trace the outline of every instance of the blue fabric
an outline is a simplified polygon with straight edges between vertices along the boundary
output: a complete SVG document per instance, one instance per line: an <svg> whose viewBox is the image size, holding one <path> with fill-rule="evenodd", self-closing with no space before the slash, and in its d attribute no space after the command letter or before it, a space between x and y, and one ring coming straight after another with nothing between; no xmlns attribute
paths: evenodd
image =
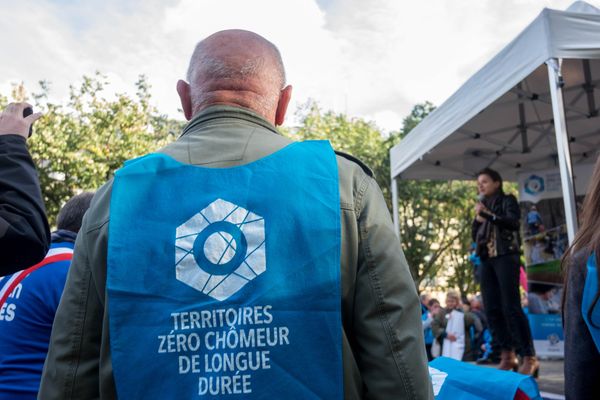
<svg viewBox="0 0 600 400"><path fill-rule="evenodd" d="M542 222L541 216L540 216L539 212L535 211L531 211L527 213L526 219L528 224L541 224Z"/></svg>
<svg viewBox="0 0 600 400"><path fill-rule="evenodd" d="M69 267L71 261L61 261L46 265L34 271L17 286L0 310L0 400L31 399L36 399L43 367L48 349L53 320L61 297ZM60 242L51 244L50 249L63 248L73 249L73 243ZM7 283L13 275L9 275L0 280L0 289Z"/></svg>
<svg viewBox="0 0 600 400"><path fill-rule="evenodd" d="M468 257L470 262L476 267L478 267L482 265L481 258L475 253L477 252L471 252Z"/></svg>
<svg viewBox="0 0 600 400"><path fill-rule="evenodd" d="M480 359L487 359L491 356L492 350L492 337L489 329L487 327L483 332L483 341L484 349L483 354Z"/></svg>
<svg viewBox="0 0 600 400"><path fill-rule="evenodd" d="M432 344L434 339L432 331L433 330L429 327L424 329L424 336L425 344ZM422 304L421 303L422 315L422 321L426 321L428 319L429 313L428 309Z"/></svg>
<svg viewBox="0 0 600 400"><path fill-rule="evenodd" d="M153 154L130 162L116 173L112 193L109 232L107 281L112 359L118 396L122 398L188 399L230 397L249 399L342 399L343 393L340 298L340 215L337 165L334 153L327 142L306 142L292 144L269 156L246 165L231 168L213 169L182 164L165 155Z"/></svg>
<svg viewBox="0 0 600 400"><path fill-rule="evenodd" d="M590 332L597 349L600 351L600 307L598 304L598 274L595 254L593 254L588 258L587 265L587 272L583 294L581 311L584 320Z"/></svg>
<svg viewBox="0 0 600 400"><path fill-rule="evenodd" d="M440 374L429 369L433 379L435 396L435 400L513 400L518 388L522 391L532 400L542 400L535 380L530 376L520 374L510 371L504 371L492 368L481 367L445 357L439 357L429 363L430 367L447 374L444 379L440 379L436 385L436 379Z"/></svg>

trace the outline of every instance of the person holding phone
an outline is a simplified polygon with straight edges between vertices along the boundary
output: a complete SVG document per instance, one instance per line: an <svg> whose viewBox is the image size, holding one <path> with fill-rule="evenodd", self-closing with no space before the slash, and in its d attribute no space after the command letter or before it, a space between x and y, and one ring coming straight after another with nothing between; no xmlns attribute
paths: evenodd
<svg viewBox="0 0 600 400"><path fill-rule="evenodd" d="M516 197L503 193L501 176L497 171L487 168L478 173L477 182L479 197L475 209L475 216L472 226L472 237L476 245L477 255L482 259L481 278L481 289L486 314L492 335L497 341L501 350L501 362L498 368L504 370L519 369L520 374L537 375L539 363L535 356L535 351L528 321L520 305L519 281L520 274L519 245L520 210ZM520 368L515 351L523 358Z"/></svg>
<svg viewBox="0 0 600 400"><path fill-rule="evenodd" d="M24 117L33 107L29 104L22 102L9 104L0 114L0 276L7 275L28 267L42 260L46 254L50 243L50 233L38 177L33 161L26 145L26 141L30 134L31 125L41 117L41 113L33 113Z"/></svg>

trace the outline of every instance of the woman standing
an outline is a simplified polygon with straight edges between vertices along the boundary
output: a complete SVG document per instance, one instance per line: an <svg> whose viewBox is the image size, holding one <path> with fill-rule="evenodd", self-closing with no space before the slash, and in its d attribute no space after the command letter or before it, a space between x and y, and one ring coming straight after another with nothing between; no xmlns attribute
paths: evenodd
<svg viewBox="0 0 600 400"><path fill-rule="evenodd" d="M499 368L505 370L515 370L519 367L515 351L522 357L522 363L519 369L520 374L537 375L539 363L535 356L535 351L528 321L521 307L519 288L519 228L520 210L516 197L503 193L501 176L494 170L487 168L478 173L477 181L480 200L475 207L475 217L472 227L472 237L477 246L477 253L482 259L481 278L481 288L485 311L492 335L501 348L501 361Z"/></svg>
<svg viewBox="0 0 600 400"><path fill-rule="evenodd" d="M599 157L590 181L584 203L580 220L580 227L571 246L565 253L562 264L565 277L565 283L563 297L563 319L565 338L565 360L564 364L566 399L600 399L600 352L598 343L600 338L600 331L596 320L596 324L590 324L590 315L600 306L594 301L598 292L598 287L593 285L586 286L586 281L593 282L594 278L598 278L598 262L600 255L600 230L597 226L600 222L600 159ZM591 256L595 254L595 261Z"/></svg>

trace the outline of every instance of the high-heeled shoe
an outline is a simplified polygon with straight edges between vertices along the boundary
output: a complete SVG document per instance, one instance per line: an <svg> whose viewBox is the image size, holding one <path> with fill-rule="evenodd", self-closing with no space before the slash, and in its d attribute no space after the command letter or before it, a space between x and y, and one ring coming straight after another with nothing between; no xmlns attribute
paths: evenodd
<svg viewBox="0 0 600 400"><path fill-rule="evenodd" d="M535 356L523 356L523 362L518 371L520 373L526 375L530 375L534 377L534 378L538 378L539 374L540 364L538 360Z"/></svg>
<svg viewBox="0 0 600 400"><path fill-rule="evenodd" d="M501 359L499 364L498 369L503 370L507 370L517 371L519 365L518 360L514 351L504 350L501 353Z"/></svg>

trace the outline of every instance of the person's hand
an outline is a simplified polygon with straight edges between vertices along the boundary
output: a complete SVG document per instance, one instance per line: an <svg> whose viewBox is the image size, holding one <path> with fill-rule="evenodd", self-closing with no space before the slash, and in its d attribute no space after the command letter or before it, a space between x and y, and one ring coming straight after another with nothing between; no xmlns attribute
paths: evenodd
<svg viewBox="0 0 600 400"><path fill-rule="evenodd" d="M475 207L475 211L477 215L481 212L484 211L484 212L489 211L484 205L482 202L477 202Z"/></svg>
<svg viewBox="0 0 600 400"><path fill-rule="evenodd" d="M485 218L483 218L480 214L481 211L484 211L488 209L480 202L477 202L475 208L475 217L476 221L480 223L484 223L485 222Z"/></svg>
<svg viewBox="0 0 600 400"><path fill-rule="evenodd" d="M452 342L456 341L457 339L457 338L454 334L448 333L446 336L446 338Z"/></svg>
<svg viewBox="0 0 600 400"><path fill-rule="evenodd" d="M0 115L0 135L19 135L27 139L29 134L29 127L43 115L40 113L35 113L23 118L23 110L28 107L33 107L29 104L24 102L20 103L10 103Z"/></svg>

